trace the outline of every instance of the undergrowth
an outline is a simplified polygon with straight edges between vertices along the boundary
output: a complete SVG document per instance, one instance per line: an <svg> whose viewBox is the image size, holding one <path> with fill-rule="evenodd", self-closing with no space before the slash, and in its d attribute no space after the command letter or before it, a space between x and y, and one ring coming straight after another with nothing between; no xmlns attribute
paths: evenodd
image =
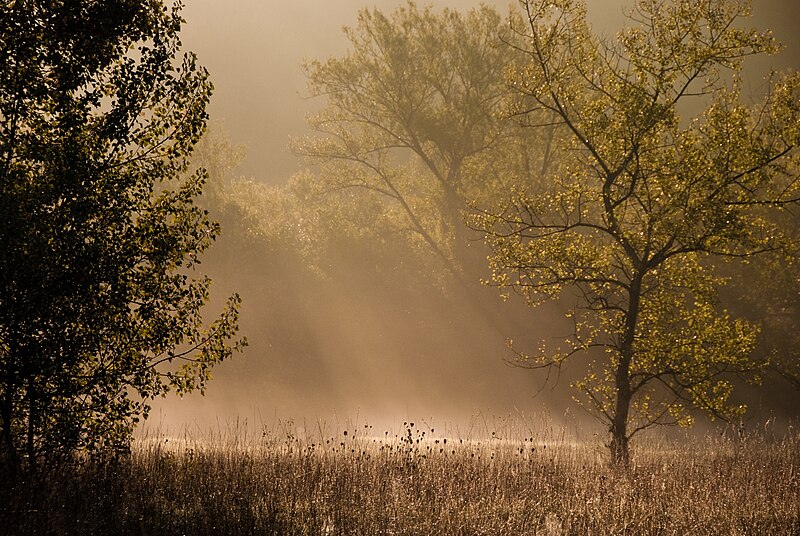
<svg viewBox="0 0 800 536"><path fill-rule="evenodd" d="M328 434L321 428L314 433L299 434L291 422L254 435L230 433L168 437L157 433L137 440L129 457L107 460L82 458L69 465L3 483L0 498L0 532L7 534L116 534L421 535L434 534L623 535L800 534L800 433L791 430L777 438L764 433L716 435L698 440L637 442L633 463L627 471L609 468L603 448L561 439L494 431L479 439L452 436L408 422L399 432L374 433L368 424Z"/></svg>

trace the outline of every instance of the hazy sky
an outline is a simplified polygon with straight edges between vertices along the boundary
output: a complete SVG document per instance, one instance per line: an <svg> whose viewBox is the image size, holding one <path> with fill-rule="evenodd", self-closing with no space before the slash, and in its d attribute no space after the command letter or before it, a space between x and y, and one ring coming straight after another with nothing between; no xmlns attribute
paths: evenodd
<svg viewBox="0 0 800 536"><path fill-rule="evenodd" d="M216 88L210 108L212 119L222 121L234 142L247 144L248 157L240 172L266 182L281 183L301 164L286 149L289 136L307 133L304 116L316 104L305 99L306 85L300 66L304 58L323 58L344 53L348 45L341 30L344 25L354 25L358 9L370 5L388 12L405 2L401 0L235 0L188 0L184 13L187 23L183 31L184 46L198 54L201 61L209 70ZM770 28L788 47L776 65L781 68L797 67L800 53L800 33L796 30L800 17L800 3L796 0L754 0L754 25L761 28ZM623 6L630 3L622 0L588 0L589 15L598 30L614 32L622 22ZM418 3L467 9L480 3L476 0L438 0ZM510 4L507 0L490 0L483 2L505 12Z"/></svg>

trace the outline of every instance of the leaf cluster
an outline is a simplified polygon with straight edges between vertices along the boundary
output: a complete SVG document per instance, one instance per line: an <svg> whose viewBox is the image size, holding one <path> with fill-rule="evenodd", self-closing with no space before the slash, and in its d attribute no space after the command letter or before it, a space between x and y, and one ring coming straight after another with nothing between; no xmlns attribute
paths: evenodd
<svg viewBox="0 0 800 536"><path fill-rule="evenodd" d="M556 297L566 303L576 330L563 349L523 361L533 367L559 366L578 353L592 355L586 378L575 383L602 421L610 424L627 415L627 401L633 402L632 434L654 424L689 423L683 406L704 409L713 416L729 418L743 409L727 403L732 388L727 376L755 371L759 366L750 356L758 329L719 308L716 293L725 281L714 272L713 259L749 257L782 248L786 242L782 229L765 215L797 203L799 77L795 74L773 79L762 103L746 107L740 97L740 71L744 58L776 52L779 48L769 33L738 28L737 20L749 13L749 6L741 2L642 0L628 13L632 25L611 41L594 35L586 20L585 6L578 1L522 1L524 15L511 21L517 36L511 43L529 62L510 72L509 82L517 93L511 108L517 116L553 117L563 145L558 162L539 180L543 187L517 186L508 201L485 210L479 221L492 248L493 284L519 292L532 306ZM692 120L683 119L678 106L691 100L706 109Z"/></svg>
<svg viewBox="0 0 800 536"><path fill-rule="evenodd" d="M200 312L209 297L210 279L192 276L201 254L217 236L219 228L194 201L203 190L205 172L187 173L187 158L205 129L206 109L212 87L207 74L192 54L180 54L180 4L169 7L157 1L61 2L43 3L23 0L0 5L0 371L0 417L3 460L19 465L55 460L78 449L126 448L134 424L147 412L146 399L166 394L173 387L182 392L205 387L211 365L229 356L242 342L236 342L238 296L231 297L220 318L205 327Z"/></svg>

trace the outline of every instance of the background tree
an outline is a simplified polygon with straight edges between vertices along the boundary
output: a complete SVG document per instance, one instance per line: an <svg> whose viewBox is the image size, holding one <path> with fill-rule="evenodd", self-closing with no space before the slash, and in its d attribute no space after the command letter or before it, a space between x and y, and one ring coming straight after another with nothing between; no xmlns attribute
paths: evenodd
<svg viewBox="0 0 800 536"><path fill-rule="evenodd" d="M550 112L570 141L559 162L543 179L544 191L520 186L506 205L488 211L479 221L492 248L493 284L515 289L533 306L553 297L574 305L567 312L575 331L559 349L542 348L540 354L520 355L522 364L535 368L557 367L582 355L587 374L574 384L584 395L582 399L610 431L612 461L627 463L629 438L640 431L657 424L690 424L689 408L703 409L713 417L730 418L745 409L729 402L731 374L757 373L760 364L750 357L758 329L744 321L736 320L718 306L717 290L724 282L712 265L714 258L750 256L781 247L781 231L763 216L797 201L797 144L800 137L799 75L771 81L764 103L750 108L740 103L739 74L743 58L779 50L769 33L740 28L739 19L750 12L747 1L638 0L628 15L633 25L611 41L594 36L587 23L584 3L568 0L528 0L521 3L525 16L515 24L519 34L512 43L529 61L513 73L510 81L518 93L514 111L519 114ZM691 120L682 119L680 112L690 99L706 110Z"/></svg>
<svg viewBox="0 0 800 536"><path fill-rule="evenodd" d="M800 219L797 208L785 211L775 223L781 228L787 239L786 247L757 257L745 264L739 263L724 269L731 281L723 296L723 300L739 315L759 325L760 331L755 353L762 361L768 364L768 369L779 376L795 389L800 389L800 334L796 328L800 323L800 228ZM786 397L795 400L794 394L775 389L768 395L772 398Z"/></svg>
<svg viewBox="0 0 800 536"><path fill-rule="evenodd" d="M61 459L77 449L125 449L140 415L147 415L147 400L175 388L179 393L204 388L211 366L229 356L243 341L236 342L238 296L231 297L218 319L204 327L200 311L209 298L209 279L192 277L200 254L220 230L193 201L202 191L204 172L188 173L186 159L205 128L205 109L212 89L206 73L191 54L180 55L180 4L168 7L159 1L51 2L20 0L0 5L0 438L3 461L15 468Z"/></svg>
<svg viewBox="0 0 800 536"><path fill-rule="evenodd" d="M381 212L376 221L385 223L387 233L405 236L430 255L453 276L459 276L465 268L485 267L485 256L473 247L463 219L469 202L490 196L499 189L495 183L510 174L499 170L525 164L530 154L514 123L502 121L498 115L499 106L508 93L504 72L514 59L499 42L504 22L497 12L485 6L464 14L448 8L438 13L410 2L389 15L376 10L361 10L356 27L345 30L352 47L345 56L306 64L312 95L327 97L327 106L308 122L320 135L295 142L295 150L320 166L318 174L297 180L310 203L315 196L330 207L332 197L339 196L339 203L349 205L353 201Z"/></svg>

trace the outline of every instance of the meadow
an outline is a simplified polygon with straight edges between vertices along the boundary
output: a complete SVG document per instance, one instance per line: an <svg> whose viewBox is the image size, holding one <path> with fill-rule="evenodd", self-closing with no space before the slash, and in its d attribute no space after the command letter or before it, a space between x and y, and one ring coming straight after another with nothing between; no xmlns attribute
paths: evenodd
<svg viewBox="0 0 800 536"><path fill-rule="evenodd" d="M377 431L365 423L330 432L324 425L302 433L289 421L258 430L226 429L222 431L168 436L154 432L137 439L130 455L115 459L83 459L67 466L3 484L0 499L0 532L7 534L108 534L429 535L721 535L800 535L800 433L790 428L779 433L768 427L744 433L731 429L689 439L680 434L644 436L634 444L634 458L628 471L611 469L601 440L577 442L549 429L534 436L527 427L490 427L468 437L406 421L397 431Z"/></svg>

